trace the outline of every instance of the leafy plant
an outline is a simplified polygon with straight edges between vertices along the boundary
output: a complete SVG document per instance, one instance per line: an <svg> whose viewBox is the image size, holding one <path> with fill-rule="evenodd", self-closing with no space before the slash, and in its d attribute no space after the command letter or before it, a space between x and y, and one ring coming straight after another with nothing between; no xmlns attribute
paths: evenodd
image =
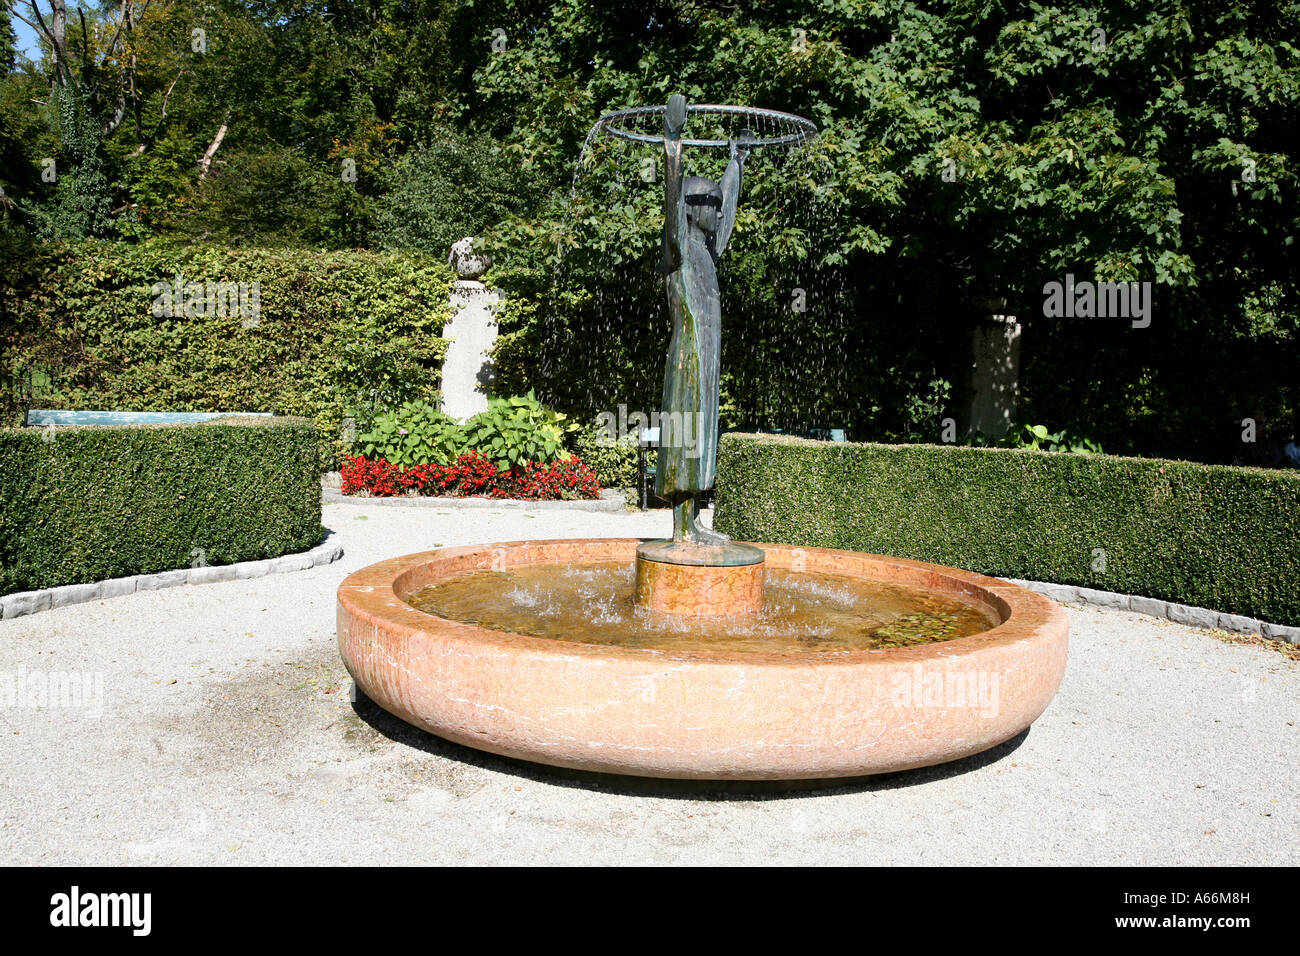
<svg viewBox="0 0 1300 956"><path fill-rule="evenodd" d="M1064 452L1080 454L1103 453L1102 446L1089 438L1070 434L1065 428L1055 432L1050 432L1047 427L1040 424L1033 425L1025 424L1021 434L1017 435L1017 447L1052 452Z"/></svg>
<svg viewBox="0 0 1300 956"><path fill-rule="evenodd" d="M465 436L458 421L425 401L407 401L397 408L377 415L370 430L358 436L358 443L363 455L371 459L383 458L400 467L428 464L448 465L455 460L464 445Z"/></svg>
<svg viewBox="0 0 1300 956"><path fill-rule="evenodd" d="M570 449L583 461L594 469L602 486L613 488L632 488L636 485L638 474L638 443L636 434L623 435L613 441L602 422L597 421L584 429L578 430L570 439Z"/></svg>
<svg viewBox="0 0 1300 956"><path fill-rule="evenodd" d="M567 421L567 417L542 406L531 389L526 396L489 399L488 409L475 415L463 426L467 447L475 449L491 460L501 469L529 463L545 463L568 457L565 448L565 435L577 429L576 425Z"/></svg>
<svg viewBox="0 0 1300 956"><path fill-rule="evenodd" d="M993 438L983 433L976 433L968 437L962 444L982 448L1017 448L1040 451L1082 454L1100 454L1105 452L1100 443L1091 438L1079 435L1065 428L1052 432L1045 425L1024 423L1010 429L1003 437Z"/></svg>

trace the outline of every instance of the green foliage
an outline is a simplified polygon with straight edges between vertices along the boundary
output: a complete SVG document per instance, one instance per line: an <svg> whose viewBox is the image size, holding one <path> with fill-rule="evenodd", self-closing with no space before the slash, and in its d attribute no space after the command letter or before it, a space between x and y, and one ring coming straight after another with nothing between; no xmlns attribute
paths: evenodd
<svg viewBox="0 0 1300 956"><path fill-rule="evenodd" d="M981 433L975 434L962 443L975 447L1000 447L1059 453L1094 454L1104 452L1102 446L1091 438L1084 436L1069 428L1061 428L1054 432L1044 425L1023 423L1012 427L1002 438L994 439Z"/></svg>
<svg viewBox="0 0 1300 956"><path fill-rule="evenodd" d="M12 71L17 59L17 37L12 25L12 21L8 15L0 19L0 75L6 74Z"/></svg>
<svg viewBox="0 0 1300 956"><path fill-rule="evenodd" d="M720 440L716 527L736 538L887 554L969 569L991 575L1078 585L1175 601L1287 624L1300 624L1300 596L1293 583L1300 578L1300 473L1097 455L1050 455L1028 451L947 446L826 443L784 437L728 434Z"/></svg>
<svg viewBox="0 0 1300 956"><path fill-rule="evenodd" d="M1019 433L1013 432L1019 447L1034 450L1041 450L1049 452L1064 452L1084 454L1103 453L1101 446L1087 437L1072 435L1066 428L1052 433L1046 426L1025 424Z"/></svg>
<svg viewBox="0 0 1300 956"><path fill-rule="evenodd" d="M57 136L43 111L33 110L33 101L46 96L48 88L40 78L23 73L13 73L6 76L0 73L0 235L18 233L17 226L27 218L17 202L30 203L47 189L40 179L40 159L54 155L57 148Z"/></svg>
<svg viewBox="0 0 1300 956"><path fill-rule="evenodd" d="M404 468L422 464L451 465L462 455L475 449L503 469L530 462L544 463L567 457L565 450L566 437L577 430L564 416L542 406L531 393L526 396L489 399L489 408L461 424L432 404L421 401L404 402L400 407L376 414L369 430L358 436L354 451L370 459L384 458L390 463Z"/></svg>
<svg viewBox="0 0 1300 956"><path fill-rule="evenodd" d="M466 448L476 449L500 468L508 468L529 463L547 463L567 456L565 445L565 435L576 427L567 421L565 415L552 411L539 403L530 391L526 396L489 399L489 407L468 420L463 427Z"/></svg>
<svg viewBox="0 0 1300 956"><path fill-rule="evenodd" d="M1299 12L1292 2L1060 6L1053 4L798 3L734 9L699 3L670 4L632 25L607 2L551 3L543 15L530 4L489 0L475 4L476 15L527 24L498 55L482 57L475 74L483 119L557 197L495 231L499 266L527 265L553 277L556 251L567 253L555 299L519 320L498 351L505 366L526 355L543 356L551 371L516 380L575 415L619 403L652 408L661 359L661 288L641 281L653 264L658 215L653 185L565 201L583 137L593 118L609 108L661 102L675 89L697 102L747 102L811 116L824 131L815 147L831 169L832 213L782 223L757 172L749 181L724 277L723 410L728 426L846 425L856 434L890 439L932 436L938 416L924 421L934 380L964 384L976 303L993 294L1026 323L1020 393L1026 413L1039 422L1077 420L1109 448L1174 455L1220 456L1219 430L1257 405L1294 432L1300 409L1300 293L1289 265L1300 220L1295 153L1284 132L1300 121ZM1082 278L1156 282L1153 328L1136 332L1116 323L1047 322L1041 318L1042 285L1069 271ZM844 328L822 311L793 315L776 308L791 285L833 286L836 273L808 276L809 250L845 270ZM598 150L586 177L611 177Z"/></svg>
<svg viewBox="0 0 1300 956"><path fill-rule="evenodd" d="M376 210L373 242L383 248L419 251L434 257L445 258L452 243L466 237L472 237L519 212L527 194L517 159L496 145L491 139L481 136L462 136L451 128L435 132L432 144L412 150L398 161Z"/></svg>
<svg viewBox="0 0 1300 956"><path fill-rule="evenodd" d="M943 397L932 383L965 384L975 303L997 297L1025 323L1019 396L1031 421L1075 424L1112 451L1231 459L1220 438L1246 415L1269 419L1283 441L1300 429L1300 289L1294 267L1300 196L1293 131L1300 122L1300 7L1290 0L931 4L913 0L802 0L756 5L658 1L633 14L618 0L360 0L323 11L291 3L217 4L188 0L147 7L133 0L138 16L110 55L117 5L85 7L92 39L70 21L70 72L80 85L79 120L64 122L49 62L0 77L0 211L9 228L62 235L179 236L234 244L421 249L441 262L450 239L483 231L508 297L496 359L508 392L528 391L582 420L601 407L654 408L662 376L663 288L654 275L661 184L637 179L635 161L655 153L593 143L575 195L572 180L590 124L606 109L661 102L675 89L694 102L737 102L800 112L823 130L807 158L817 175L777 176L755 155L732 245L724 259L723 414L727 427L838 427L882 439L932 437ZM1131 279L1156 283L1152 328L1042 319L1042 285L1069 271L1081 279ZM424 397L419 371L357 337L358 363L386 395L348 398L357 407ZM201 182L197 164L222 128L226 134ZM211 44L201 55L190 47L193 25L203 23ZM42 158L59 158L60 183L40 180ZM789 310L793 287L813 296L807 313ZM692 155L690 164L716 176L714 160Z"/></svg>
<svg viewBox="0 0 1300 956"><path fill-rule="evenodd" d="M0 277L0 374L4 419L16 425L32 397L25 385L36 370L52 379L39 400L43 407L127 410L214 411L266 411L312 417L326 445L324 465L344 450L339 427L346 416L366 419L375 409L414 399L435 400L445 344L440 331L449 314L450 271L443 265L396 253L336 253L278 249L231 249L152 242L136 245L88 242L28 248ZM258 286L256 316L208 306L206 299L172 316L154 314L156 304L179 281L187 290L192 283L231 282Z"/></svg>
<svg viewBox="0 0 1300 956"><path fill-rule="evenodd" d="M434 405L420 401L404 402L400 407L377 415L369 431L358 436L358 449L363 456L372 459L385 458L389 463L402 467L434 463L445 466L453 463L465 447L465 434L458 422Z"/></svg>
<svg viewBox="0 0 1300 956"><path fill-rule="evenodd" d="M569 438L569 448L580 460L594 469L603 488L634 488L638 479L638 440L636 435L612 436L603 424L598 421L588 427L577 430Z"/></svg>
<svg viewBox="0 0 1300 956"><path fill-rule="evenodd" d="M934 378L924 383L917 381L907 392L901 410L902 425L896 430L883 428L881 439L890 442L903 441L923 441L933 434L933 423L940 420L948 408L952 392L951 382L941 378Z"/></svg>
<svg viewBox="0 0 1300 956"><path fill-rule="evenodd" d="M214 565L275 557L312 548L322 537L319 473L320 441L307 420L219 419L198 425L0 429L0 594L189 567L198 562Z"/></svg>
<svg viewBox="0 0 1300 956"><path fill-rule="evenodd" d="M367 428L377 415L402 403L436 398L435 384L448 343L434 332L445 319L445 304L430 300L425 305L442 310L436 321L420 320L418 314L388 315L371 310L369 301L360 297L356 302L359 312L353 319L340 321L329 353L322 358L329 363L329 386L335 399L351 419Z"/></svg>
<svg viewBox="0 0 1300 956"><path fill-rule="evenodd" d="M370 214L368 200L343 179L339 169L309 162L289 149L278 149L261 153L238 153L227 163L220 165L195 191L174 221L177 231L224 245L354 247L366 243Z"/></svg>
<svg viewBox="0 0 1300 956"><path fill-rule="evenodd" d="M97 116L92 112L86 90L76 86L55 88L51 96L63 149L54 168L57 175L54 197L36 207L39 234L45 239L69 239L108 235L112 230L109 213L112 206L112 191L103 157Z"/></svg>

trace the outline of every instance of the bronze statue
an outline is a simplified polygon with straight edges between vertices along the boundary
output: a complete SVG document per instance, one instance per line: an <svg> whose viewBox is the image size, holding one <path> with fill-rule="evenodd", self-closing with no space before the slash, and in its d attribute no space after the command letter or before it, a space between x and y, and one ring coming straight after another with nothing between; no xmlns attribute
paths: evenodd
<svg viewBox="0 0 1300 956"><path fill-rule="evenodd" d="M686 99L677 93L669 99L664 117L666 158L663 251L659 272L664 275L672 330L667 356L661 413L656 492L673 506L673 541L712 545L724 545L730 539L699 524L697 499L714 485L719 424L721 312L716 266L733 232L744 163L749 154L754 135L745 129L729 143L731 159L720 184L700 176L683 176L683 133L687 111Z"/></svg>

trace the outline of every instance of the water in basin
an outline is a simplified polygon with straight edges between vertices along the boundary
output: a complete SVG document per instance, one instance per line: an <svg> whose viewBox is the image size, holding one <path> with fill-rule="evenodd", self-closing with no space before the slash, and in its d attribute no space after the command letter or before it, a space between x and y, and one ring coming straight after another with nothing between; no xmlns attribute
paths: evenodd
<svg viewBox="0 0 1300 956"><path fill-rule="evenodd" d="M990 629L1000 622L986 610L951 597L892 584L832 574L766 568L763 611L743 618L684 617L651 611L634 605L635 571L632 561L580 563L561 567L552 564L521 566L501 572L479 571L457 575L423 589L410 597L412 606L439 617L496 630L567 642L669 650L701 650L767 653L827 653L922 645L966 636Z"/></svg>

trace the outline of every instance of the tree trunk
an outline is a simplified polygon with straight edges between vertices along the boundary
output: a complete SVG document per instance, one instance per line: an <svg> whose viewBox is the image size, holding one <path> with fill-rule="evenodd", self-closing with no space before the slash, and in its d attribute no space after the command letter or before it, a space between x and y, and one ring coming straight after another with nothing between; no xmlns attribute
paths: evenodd
<svg viewBox="0 0 1300 956"><path fill-rule="evenodd" d="M213 157L220 146L227 131L227 123L223 122L213 140L205 152L199 163L200 172L199 179L201 181L205 178L209 171Z"/></svg>
<svg viewBox="0 0 1300 956"><path fill-rule="evenodd" d="M66 29L67 19L66 0L51 0L51 13L50 36L56 76L62 85L68 85L71 80L71 74L67 56L66 43ZM33 0L33 9L36 4Z"/></svg>

